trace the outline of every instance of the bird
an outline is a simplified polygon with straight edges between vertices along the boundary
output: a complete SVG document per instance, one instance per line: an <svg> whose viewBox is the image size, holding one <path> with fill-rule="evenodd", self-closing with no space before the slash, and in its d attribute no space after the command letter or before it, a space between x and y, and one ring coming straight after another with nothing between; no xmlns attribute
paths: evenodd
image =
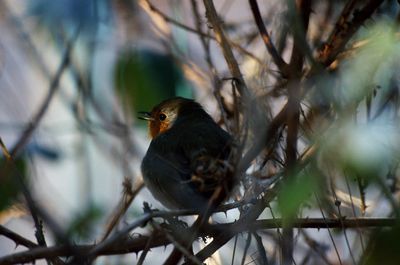
<svg viewBox="0 0 400 265"><path fill-rule="evenodd" d="M163 101L157 105L149 112L140 112L140 118L148 121L149 134L152 140L142 161L141 167L144 183L154 197L166 207L172 209L186 209L203 212L215 207L227 199L233 186L233 179L228 161L232 150L232 138L230 134L221 128L203 108L200 104L193 100L181 97L175 97Z"/></svg>

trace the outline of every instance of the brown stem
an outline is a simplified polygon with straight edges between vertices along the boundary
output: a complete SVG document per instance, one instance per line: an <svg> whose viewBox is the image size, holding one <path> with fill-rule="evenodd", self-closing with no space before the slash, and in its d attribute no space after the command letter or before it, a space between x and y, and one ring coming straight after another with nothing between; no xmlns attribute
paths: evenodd
<svg viewBox="0 0 400 265"><path fill-rule="evenodd" d="M289 72L288 65L282 58L279 54L271 40L271 39L265 26L263 22L262 18L257 2L257 0L249 0L250 8L251 6L252 13L260 34L265 45L274 62L284 77L288 77L289 76Z"/></svg>
<svg viewBox="0 0 400 265"><path fill-rule="evenodd" d="M227 63L229 70L232 75L232 77L236 79L239 83L238 88L240 95L247 99L249 98L250 92L247 87L242 75L240 68L231 48L231 45L222 27L222 23L216 11L214 4L212 0L203 0L205 7L206 11L206 15L214 31L217 41L221 47L225 60Z"/></svg>
<svg viewBox="0 0 400 265"><path fill-rule="evenodd" d="M335 28L332 33L326 44L325 43L319 52L319 60L323 65L328 66L335 60L337 55L342 51L344 47L357 30L363 25L365 21L371 17L372 15L383 2L385 0L369 0L364 7L357 12L353 12L353 19L349 22L343 28L344 22L341 22L341 16L336 24L340 28ZM349 10L345 12L346 14L344 17L346 18L350 15L347 14L351 10L349 7Z"/></svg>

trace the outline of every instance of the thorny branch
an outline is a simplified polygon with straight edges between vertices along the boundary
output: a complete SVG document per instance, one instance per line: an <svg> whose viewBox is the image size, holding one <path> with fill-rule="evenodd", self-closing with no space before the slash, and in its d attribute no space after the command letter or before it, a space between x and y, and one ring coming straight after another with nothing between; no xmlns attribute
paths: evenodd
<svg viewBox="0 0 400 265"><path fill-rule="evenodd" d="M32 249L0 258L0 264L15 264L31 262L44 258L65 257L78 254L82 256L87 255L92 252L97 245L77 245L73 246L37 247ZM321 229L326 227L333 228L341 228L343 223L347 228L368 227L388 227L396 225L396 219L390 218L346 218L341 220L334 219L307 218L309 219L294 219L291 225L295 228L309 229ZM98 255L114 255L128 253L136 253L142 250L146 247L153 248L169 244L170 242L166 235L159 234L159 230L148 236L126 237L117 242L109 245L98 252ZM270 219L268 220L257 220L250 223L240 222L212 225L209 226L206 234L201 234L201 236L215 236L219 234L221 230L230 231L231 236L244 231L256 231L264 229L275 229L281 227L283 220L279 219ZM197 255L199 259L202 259L203 255ZM214 240L218 240L217 236Z"/></svg>

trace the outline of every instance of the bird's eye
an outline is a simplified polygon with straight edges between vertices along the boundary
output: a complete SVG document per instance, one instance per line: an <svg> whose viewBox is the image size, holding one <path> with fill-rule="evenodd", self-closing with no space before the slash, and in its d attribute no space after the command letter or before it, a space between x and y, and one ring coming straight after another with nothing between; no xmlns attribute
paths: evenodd
<svg viewBox="0 0 400 265"><path fill-rule="evenodd" d="M159 115L159 120L162 121L164 121L166 119L166 115L162 113Z"/></svg>

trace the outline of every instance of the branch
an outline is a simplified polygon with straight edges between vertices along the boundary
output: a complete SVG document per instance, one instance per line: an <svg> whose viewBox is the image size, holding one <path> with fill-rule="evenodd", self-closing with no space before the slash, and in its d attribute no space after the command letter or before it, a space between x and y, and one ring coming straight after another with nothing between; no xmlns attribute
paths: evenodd
<svg viewBox="0 0 400 265"><path fill-rule="evenodd" d="M63 246L42 247L35 248L31 250L21 252L0 258L0 264L4 265L26 263L32 262L36 260L55 257L65 257L77 255L78 256L84 256L89 254L90 252L96 245L61 245ZM127 239L110 246L98 253L101 255L114 255L130 253L136 253L143 250L149 242L150 236L139 236L141 237ZM169 244L169 243L165 236L159 234L155 234L151 241L150 248L158 247Z"/></svg>
<svg viewBox="0 0 400 265"><path fill-rule="evenodd" d="M39 247L40 246L31 241L27 239L12 231L1 225L0 226L0 235L4 235L3 236L8 238L13 241L17 245L15 246L22 245L31 249ZM65 263L57 257L54 257L50 260L56 265L61 265ZM0 261L1 265L3 263Z"/></svg>
<svg viewBox="0 0 400 265"><path fill-rule="evenodd" d="M297 228L321 229L332 228L362 228L385 227L392 227L396 225L397 219L393 218L352 218L334 219L312 218L307 218L303 219L296 219L292 221L292 227ZM40 259L58 257L65 257L75 255L88 255L97 245L71 245L66 246L40 247L6 256L0 258L0 264L5 265L32 262ZM164 234L156 233L149 236L140 236L136 238L132 238L121 240L101 250L98 255L114 255L130 253L136 253L147 248L153 248L169 244L169 241ZM246 231L254 231L266 229L274 229L282 227L283 219L273 219L257 220L250 223L240 222L235 222L223 224L211 225L207 226L201 236L213 236L214 239L206 248L217 240L216 235L220 233L221 229L228 232L233 235Z"/></svg>
<svg viewBox="0 0 400 265"><path fill-rule="evenodd" d="M63 73L68 66L70 62L70 57L76 40L79 34L80 30L78 29L72 38L67 43L63 57L54 77L53 78L50 83L48 93L41 106L36 114L28 125L25 129L18 141L11 150L10 153L12 157L15 157L25 146L38 126L43 117L47 110L54 95L59 87L59 83Z"/></svg>
<svg viewBox="0 0 400 265"><path fill-rule="evenodd" d="M269 35L267 30L263 22L259 8L257 2L257 0L249 0L249 2L253 15L255 21L258 28L259 32L266 47L274 62L284 77L288 77L289 75L289 70L288 65L282 58L279 54L272 42Z"/></svg>
<svg viewBox="0 0 400 265"><path fill-rule="evenodd" d="M299 81L303 67L304 61L304 52L306 44L304 44L308 27L311 10L311 0L298 0L293 2L293 11L292 28L297 30L293 32L294 41L290 63L291 70L289 74L293 78L288 86L288 103L287 120L286 155L286 180L290 180L294 177L292 174L297 161L297 143L299 126L300 112L300 95L301 85ZM283 227L281 250L283 264L292 264L293 258L294 241L293 238L293 229L289 226ZM301 21L300 25L295 26L297 21ZM296 32L300 32L300 34L296 34Z"/></svg>
<svg viewBox="0 0 400 265"><path fill-rule="evenodd" d="M106 225L105 232L100 241L104 241L109 235L117 224L121 217L124 215L134 199L144 186L144 185L143 181L139 181L136 185L134 189L130 186L132 185L130 181L131 180L125 179L123 184L124 188L123 195L121 199L113 213L109 218L109 220Z"/></svg>
<svg viewBox="0 0 400 265"><path fill-rule="evenodd" d="M286 121L286 117L288 109L288 104L286 104L270 123L267 130L262 137L258 137L255 141L255 143L251 146L247 152L243 157L240 162L238 168L238 172L244 172L249 167L251 163L264 148L268 146L273 142L275 138L274 136L283 125Z"/></svg>
<svg viewBox="0 0 400 265"><path fill-rule="evenodd" d="M364 23L367 19L369 19L376 10L383 2L385 0L370 0L360 11L354 12L352 21L347 23L341 21L342 17L347 18L351 9L347 5L345 8L339 20L336 24L337 25L327 42L319 51L319 60L323 65L328 66L333 62L338 54L342 51L344 47L354 34Z"/></svg>
<svg viewBox="0 0 400 265"><path fill-rule="evenodd" d="M170 23L187 31L198 35L202 37L205 37L215 41L217 41L216 37L213 36L190 27L170 17L165 14L151 3L149 0L145 0L149 7L151 9L150 10L157 14L163 19L167 22ZM239 44L231 40L228 40L230 45L240 52L248 56L256 61L260 64L262 64L262 61L252 53L245 49Z"/></svg>
<svg viewBox="0 0 400 265"><path fill-rule="evenodd" d="M239 228L245 226L254 222L264 210L266 206L275 198L280 185L276 184L276 185L267 191L264 197L256 202L254 206L250 207L247 212L243 213L240 219L234 223L233 222L233 227L225 227L229 229L221 230L217 230L218 232L213 235L213 241L195 255L202 261L203 261L209 257L221 247L227 243L235 234L235 227Z"/></svg>
<svg viewBox="0 0 400 265"><path fill-rule="evenodd" d="M221 25L222 24L218 15L216 11L212 0L203 0L205 7L206 11L206 15L214 31L217 41L221 47L223 54L233 78L234 78L239 82L238 86L238 90L241 95L242 96L247 99L249 98L250 92L247 87L242 75L241 71L232 51L230 43L225 35L224 31Z"/></svg>
<svg viewBox="0 0 400 265"><path fill-rule="evenodd" d="M12 240L17 245L22 245L28 248L33 248L38 247L38 245L31 241L27 239L12 231L1 225L0 226L0 235L2 235Z"/></svg>

